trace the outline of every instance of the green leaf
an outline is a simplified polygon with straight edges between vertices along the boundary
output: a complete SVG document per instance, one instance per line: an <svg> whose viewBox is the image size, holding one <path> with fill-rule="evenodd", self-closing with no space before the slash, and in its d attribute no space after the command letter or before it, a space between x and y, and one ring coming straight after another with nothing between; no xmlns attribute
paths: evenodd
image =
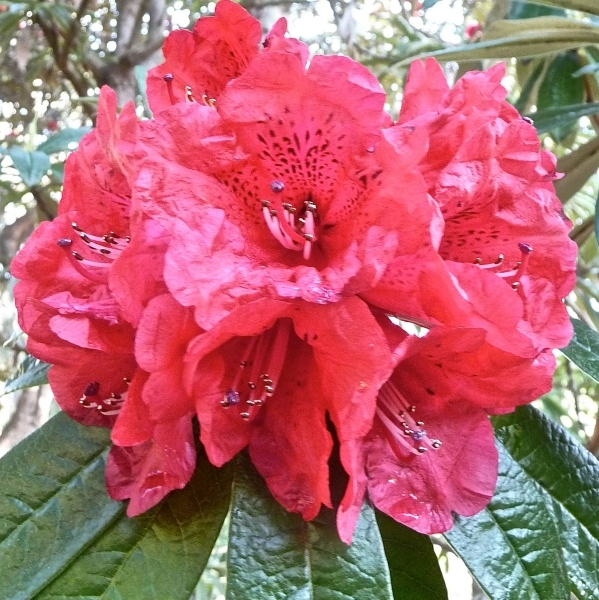
<svg viewBox="0 0 599 600"><path fill-rule="evenodd" d="M125 516L123 503L113 501L107 495L104 479L105 459L110 443L109 430L78 425L62 412L0 459L0 583L0 598L8 600L75 598L90 600L188 600L200 577L229 508L232 468L216 469L209 464L203 452L199 453L197 469L189 484L182 490L173 492L155 508L134 520Z"/></svg>
<svg viewBox="0 0 599 600"><path fill-rule="evenodd" d="M514 105L517 110L522 113L528 105L530 97L539 79L543 73L545 65L545 60L540 60L537 65L524 84L521 89L521 92L517 100Z"/></svg>
<svg viewBox="0 0 599 600"><path fill-rule="evenodd" d="M528 406L517 409L513 414L495 418L496 436L529 477L545 495L553 509L560 536L564 560L567 567L572 592L581 600L599 600L599 493L599 461L575 440L559 425L532 407ZM545 545L545 535L541 535L537 541L535 551Z"/></svg>
<svg viewBox="0 0 599 600"><path fill-rule="evenodd" d="M83 136L92 129L88 127L82 127L80 128L65 128L49 137L49 138L38 146L37 150L49 155L58 152L75 150Z"/></svg>
<svg viewBox="0 0 599 600"><path fill-rule="evenodd" d="M0 14L0 38L10 38L17 29L20 21L23 16L22 11L17 12L13 12L9 11L2 14Z"/></svg>
<svg viewBox="0 0 599 600"><path fill-rule="evenodd" d="M599 5L596 0L534 0L539 4L558 7L566 9L580 11L599 16Z"/></svg>
<svg viewBox="0 0 599 600"><path fill-rule="evenodd" d="M584 116L588 116L599 112L599 102L595 103L585 103L548 109L529 114L528 117L533 120L539 134L546 133L555 128L566 125L575 121Z"/></svg>
<svg viewBox="0 0 599 600"><path fill-rule="evenodd" d="M597 382L599 382L599 334L581 321L576 319L572 319L572 323L574 328L574 335L569 345L560 351L565 355L583 371Z"/></svg>
<svg viewBox="0 0 599 600"><path fill-rule="evenodd" d="M28 354L19 365L14 373L6 380L4 390L1 395L7 394L22 389L42 385L48 383L47 375L50 365L39 360Z"/></svg>
<svg viewBox="0 0 599 600"><path fill-rule="evenodd" d="M43 152L36 151L30 152L18 146L14 146L3 150L4 153L9 155L13 162L13 165L27 186L32 186L38 184L50 167L50 161L48 155Z"/></svg>
<svg viewBox="0 0 599 600"><path fill-rule="evenodd" d="M599 27L582 21L557 17L537 17L528 19L495 21L484 33L483 41L457 46L426 54L443 61L480 59L523 58L549 54L599 43Z"/></svg>
<svg viewBox="0 0 599 600"><path fill-rule="evenodd" d="M122 513L122 505L109 499L105 490L104 475L105 457L109 443L109 431L104 429L80 426L64 414L60 413L14 448L0 460L0 545L0 577L2 597L12 600L23 600L31 598L49 581L56 576Z"/></svg>
<svg viewBox="0 0 599 600"><path fill-rule="evenodd" d="M380 511L376 511L376 518L383 543L390 572L393 597L399 600L406 599L447 600L448 595L443 576L429 536L418 533L396 521Z"/></svg>
<svg viewBox="0 0 599 600"><path fill-rule="evenodd" d="M566 12L562 9L551 8L523 0L512 0L507 18L511 20L533 18L543 16L564 16Z"/></svg>
<svg viewBox="0 0 599 600"><path fill-rule="evenodd" d="M440 0L424 0L422 4L422 8L423 10L427 10L431 8L437 4Z"/></svg>
<svg viewBox="0 0 599 600"><path fill-rule="evenodd" d="M65 163L56 163L51 165L51 171L52 175L58 183L63 184L64 180Z"/></svg>
<svg viewBox="0 0 599 600"><path fill-rule="evenodd" d="M460 556L491 600L569 600L569 589L567 575L561 552L561 547L552 509L547 506L547 500L535 482L510 455L502 444L498 443L500 459L498 480L495 494L485 510L471 518L456 517L453 529L444 536Z"/></svg>
<svg viewBox="0 0 599 600"><path fill-rule="evenodd" d="M542 113L546 110L555 108L582 104L584 100L584 80L572 76L580 67L580 59L575 51L559 54L549 65L543 81L540 86L537 98L537 112ZM572 132L575 122L571 121L554 129L550 132L555 141L559 142Z"/></svg>
<svg viewBox="0 0 599 600"><path fill-rule="evenodd" d="M82 598L89 600L188 600L200 578L229 509L232 468L217 469L210 464L204 453L200 451L194 475L184 490L171 493L157 507L131 520L123 515L99 537L53 582L36 596L36 600L55 600L59 598Z"/></svg>
<svg viewBox="0 0 599 600"><path fill-rule="evenodd" d="M348 547L338 539L333 511L326 509L313 521L305 523L299 515L289 513L274 500L261 477L244 454L238 458L231 507L231 519L229 539L227 600L245 600L252 598L263 600L345 600L356 598L363 600L392 600L390 577L373 509L367 503L363 506L352 543Z"/></svg>
<svg viewBox="0 0 599 600"><path fill-rule="evenodd" d="M595 137L572 152L559 158L556 166L557 172L564 173L564 177L554 182L555 191L560 200L564 203L583 187L590 177L594 175L599 168L599 137Z"/></svg>

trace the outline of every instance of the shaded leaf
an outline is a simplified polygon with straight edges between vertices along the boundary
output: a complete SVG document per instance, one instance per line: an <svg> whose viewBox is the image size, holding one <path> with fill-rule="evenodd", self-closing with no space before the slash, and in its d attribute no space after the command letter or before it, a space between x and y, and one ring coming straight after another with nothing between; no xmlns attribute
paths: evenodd
<svg viewBox="0 0 599 600"><path fill-rule="evenodd" d="M359 598L363 600L392 600L390 579L383 548L373 509L367 504L363 506L352 544L348 547L339 540L332 510L325 509L314 521L304 522L299 515L289 513L274 500L245 453L238 458L232 497L228 560L228 583L226 596L228 600L246 600L253 597L262 600L319 600Z"/></svg>
<svg viewBox="0 0 599 600"><path fill-rule="evenodd" d="M541 113L546 110L554 108L582 104L584 99L584 83L582 79L573 77L574 73L580 68L580 61L576 52L567 52L559 55L551 61L537 95L537 112ZM551 130L552 137L559 142L569 135L573 129L575 122L571 121Z"/></svg>
<svg viewBox="0 0 599 600"><path fill-rule="evenodd" d="M418 533L396 521L380 511L376 511L376 518L383 544L390 573L393 596L397 599L426 598L426 600L447 600L448 595L443 576L429 536Z"/></svg>
<svg viewBox="0 0 599 600"><path fill-rule="evenodd" d="M558 9L545 6L523 0L512 0L508 14L508 19L522 19L533 18L543 16L561 16L565 15L565 11L562 9Z"/></svg>
<svg viewBox="0 0 599 600"><path fill-rule="evenodd" d="M502 444L498 443L500 459L498 480L495 494L485 510L473 517L467 518L457 516L451 531L445 534L447 540L462 558L478 582L492 600L549 600L568 600L570 595L567 575L561 552L561 545L552 509L547 506L547 500L536 483L511 456Z"/></svg>
<svg viewBox="0 0 599 600"><path fill-rule="evenodd" d="M572 323L574 327L574 335L569 345L561 351L584 372L599 383L599 334L581 321L576 319L572 319Z"/></svg>
<svg viewBox="0 0 599 600"><path fill-rule="evenodd" d="M36 151L30 152L18 146L14 146L2 151L9 156L12 160L14 168L19 172L19 174L26 185L31 186L38 184L50 167L50 161L48 155L43 152Z"/></svg>
<svg viewBox="0 0 599 600"><path fill-rule="evenodd" d="M437 4L440 0L424 0L422 3L422 7L420 7L424 10L428 10L430 8L431 8Z"/></svg>
<svg viewBox="0 0 599 600"><path fill-rule="evenodd" d="M0 15L0 38L5 38L9 40L12 35L18 28L20 20L23 16L21 8L19 12L6 12Z"/></svg>
<svg viewBox="0 0 599 600"><path fill-rule="evenodd" d="M58 152L75 150L82 137L92 129L88 127L82 127L80 128L65 128L49 137L48 139L38 146L37 150L46 154L52 154Z"/></svg>
<svg viewBox="0 0 599 600"><path fill-rule="evenodd" d="M582 117L594 114L599 112L599 102L595 103L586 103L549 109L529 114L528 117L532 119L536 128L539 133L546 133L551 130L575 121Z"/></svg>
<svg viewBox="0 0 599 600"><path fill-rule="evenodd" d="M567 9L580 11L599 16L599 4L594 0L534 0L539 4L564 8Z"/></svg>
<svg viewBox="0 0 599 600"><path fill-rule="evenodd" d="M599 492L599 461L573 438L559 425L532 407L527 406L517 409L513 414L495 418L494 424L497 438L547 498L549 507L553 507L554 518L557 525L572 592L581 600L599 600ZM546 538L543 534L537 541L535 551L544 548Z"/></svg>
<svg viewBox="0 0 599 600"><path fill-rule="evenodd" d="M19 365L14 373L6 380L4 390L2 395L7 394L22 389L42 385L48 383L47 375L50 365L28 354Z"/></svg>

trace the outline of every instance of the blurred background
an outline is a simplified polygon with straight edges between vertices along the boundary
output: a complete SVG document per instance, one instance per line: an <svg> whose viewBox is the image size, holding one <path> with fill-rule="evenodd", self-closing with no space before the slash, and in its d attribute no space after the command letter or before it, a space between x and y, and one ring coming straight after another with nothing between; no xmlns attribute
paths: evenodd
<svg viewBox="0 0 599 600"><path fill-rule="evenodd" d="M599 17L574 10L591 6L592 0L543 0L543 4L514 0L244 0L240 3L261 22L265 31L281 16L288 17L290 34L309 44L312 53L344 53L366 65L377 75L388 94L388 110L394 117L399 110L407 67L412 59L433 53L443 62L449 82L469 70L485 68L501 59L507 62L506 86L510 103L533 118L545 146L559 157L558 169L565 176L556 183L557 192L575 226L571 235L580 248L577 287L567 300L570 312L597 330L599 326L599 262L595 218L599 184ZM61 192L65 158L94 123L99 89L104 84L116 89L120 105L133 100L141 118L150 116L144 97L146 71L162 61L161 46L169 30L192 27L197 19L214 11L215 3L198 0L80 0L9 2L0 0L0 456L46 420L56 409L48 386L20 389L18 375L34 361L26 356L24 336L17 326L12 296L11 260L38 222L54 218ZM562 424L594 454L599 452L597 384L560 355L553 391L536 403L538 407ZM480 600L486 597L441 537L435 542L452 600ZM197 600L222 598L226 577L226 540L223 532L196 593Z"/></svg>

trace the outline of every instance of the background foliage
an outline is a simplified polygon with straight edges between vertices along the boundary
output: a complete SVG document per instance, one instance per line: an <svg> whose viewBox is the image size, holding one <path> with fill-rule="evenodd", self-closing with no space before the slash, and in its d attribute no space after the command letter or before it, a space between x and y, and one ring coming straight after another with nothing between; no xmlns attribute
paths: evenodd
<svg viewBox="0 0 599 600"><path fill-rule="evenodd" d="M388 93L389 112L397 114L407 66L414 57L432 54L444 62L448 80L504 58L509 99L523 113L532 117L546 147L558 155L558 170L565 174L555 188L575 226L571 235L580 248L576 288L566 301L575 322L576 338L560 356L553 390L535 405L494 420L501 459L497 494L486 510L472 519L459 518L450 534L433 539L412 532L365 505L353 545L348 549L337 540L329 513L308 524L279 508L243 456L223 470L214 470L199 449L199 467L191 484L145 515L127 520L120 504L103 499L103 464L109 441L106 431L78 426L59 413L0 461L0 582L0 599L67 597L147 599L286 598L338 598L424 600L599 599L599 424L597 407L599 379L599 265L597 204L599 199L599 5L597 0L318 0L244 0L240 3L261 20L266 31L281 14L289 17L291 34L311 44L312 53L345 53L373 69ZM190 26L215 5L201 0L0 0L0 382L0 455L4 453L57 412L45 382L46 365L26 355L12 305L10 260L38 222L55 216L66 156L93 125L99 88L106 83L117 91L120 104L133 99L141 116L150 114L143 98L146 69L161 61L160 47L168 30ZM459 568L456 555L464 560L474 579Z"/></svg>

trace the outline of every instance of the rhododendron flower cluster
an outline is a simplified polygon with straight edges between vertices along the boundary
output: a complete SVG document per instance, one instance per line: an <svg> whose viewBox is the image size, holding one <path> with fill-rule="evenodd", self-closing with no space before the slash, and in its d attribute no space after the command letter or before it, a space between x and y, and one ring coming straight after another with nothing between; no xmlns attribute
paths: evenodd
<svg viewBox="0 0 599 600"><path fill-rule="evenodd" d="M574 285L575 245L568 239L569 224L554 193L555 157L541 149L534 127L504 100L503 65L467 74L450 90L439 65L432 59L411 66L397 123L385 111L385 93L368 69L344 56L308 56L307 46L287 36L285 19L278 21L261 45L261 25L231 0L220 0L214 17L200 19L193 31L174 31L164 45L165 62L148 73L148 98L154 117L140 122L130 104L117 116L115 95L108 87L101 91L97 127L67 160L64 192L56 220L41 224L12 264L20 319L31 353L53 365L48 376L60 407L81 423L111 427L113 444L105 473L111 497L129 500L128 515L137 515L189 481L195 466L194 418L209 461L220 467L245 448L276 499L287 509L312 520L323 506L332 507L328 466L336 438L348 483L336 513L340 537L349 544L363 499L419 532L436 533L451 528L452 512L472 516L486 505L494 492L498 459L488 415L507 412L549 391L555 363L551 349L567 345L572 331L562 300Z"/></svg>

